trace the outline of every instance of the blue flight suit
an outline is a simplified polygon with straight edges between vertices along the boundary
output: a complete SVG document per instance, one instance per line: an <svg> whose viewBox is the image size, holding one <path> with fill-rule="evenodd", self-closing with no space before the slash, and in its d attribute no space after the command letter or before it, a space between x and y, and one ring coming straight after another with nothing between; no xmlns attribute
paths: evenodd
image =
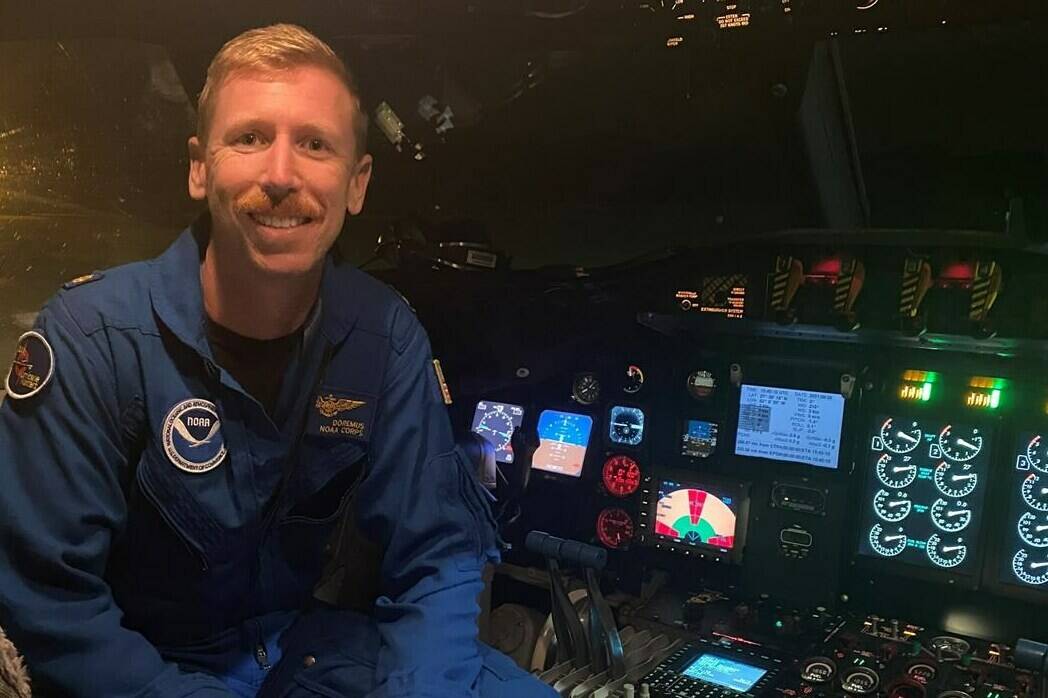
<svg viewBox="0 0 1048 698"><path fill-rule="evenodd" d="M198 267L210 228L205 216L155 260L115 268L84 284L68 284L41 311L35 329L53 352L53 375L39 391L23 399L6 398L0 410L0 623L25 655L35 683L67 694L108 698L247 695L263 683L262 696L365 695L369 698L556 695L475 638L482 565L499 557L490 509L454 440L430 360L429 339L409 308L386 286L348 265L326 260L319 302L287 370L273 417L213 360L206 336ZM378 598L367 615L311 604L332 531L349 505L361 533L381 550ZM42 355L44 343L32 338L23 366Z"/></svg>

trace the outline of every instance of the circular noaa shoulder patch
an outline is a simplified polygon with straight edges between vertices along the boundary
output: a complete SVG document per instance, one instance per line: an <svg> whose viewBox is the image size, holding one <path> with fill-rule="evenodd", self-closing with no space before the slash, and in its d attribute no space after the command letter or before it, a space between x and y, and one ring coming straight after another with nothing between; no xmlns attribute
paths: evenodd
<svg viewBox="0 0 1048 698"><path fill-rule="evenodd" d="M164 421L162 432L162 445L167 456L178 468L191 473L203 473L211 470L220 464L227 452L221 432L221 424L215 403L200 399L189 399L176 404L169 412Z"/></svg>
<svg viewBox="0 0 1048 698"><path fill-rule="evenodd" d="M37 394L46 386L53 376L55 362L52 348L43 335L36 331L28 331L19 338L13 363L5 380L5 389L8 397L15 399L25 399Z"/></svg>

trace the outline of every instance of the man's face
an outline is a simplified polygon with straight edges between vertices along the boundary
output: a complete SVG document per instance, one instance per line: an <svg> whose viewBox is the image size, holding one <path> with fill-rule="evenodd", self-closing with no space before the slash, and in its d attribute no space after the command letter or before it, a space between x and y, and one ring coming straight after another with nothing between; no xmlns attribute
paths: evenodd
<svg viewBox="0 0 1048 698"><path fill-rule="evenodd" d="M346 213L360 213L371 173L371 156L356 153L352 120L357 112L354 98L335 75L321 67L305 66L273 74L234 73L219 85L206 144L194 137L190 139L189 193L195 200L207 199L212 216L212 244L265 272L287 275L302 274L316 269L340 232Z"/></svg>

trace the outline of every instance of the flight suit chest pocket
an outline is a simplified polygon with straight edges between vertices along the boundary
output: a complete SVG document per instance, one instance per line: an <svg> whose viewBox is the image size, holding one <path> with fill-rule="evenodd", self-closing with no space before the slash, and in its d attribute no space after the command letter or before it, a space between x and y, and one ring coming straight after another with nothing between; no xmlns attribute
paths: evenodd
<svg viewBox="0 0 1048 698"><path fill-rule="evenodd" d="M362 444L353 441L333 442L329 439L306 436L303 441L300 457L291 477L288 500L285 506L284 522L327 523L337 518L365 473L366 451Z"/></svg>

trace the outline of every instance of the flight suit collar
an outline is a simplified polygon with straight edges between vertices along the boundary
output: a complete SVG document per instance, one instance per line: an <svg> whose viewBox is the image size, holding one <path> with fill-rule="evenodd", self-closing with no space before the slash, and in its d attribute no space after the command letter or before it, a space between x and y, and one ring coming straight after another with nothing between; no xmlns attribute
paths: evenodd
<svg viewBox="0 0 1048 698"><path fill-rule="evenodd" d="M154 260L153 277L150 294L154 311L167 328L184 343L206 359L212 360L213 356L206 335L206 323L199 269L210 235L210 215L204 214L180 234L174 243L159 257ZM361 272L347 265L338 269L330 253L325 260L320 292L320 328L328 342L333 345L340 344L353 327L360 312L360 299L353 289L355 275Z"/></svg>

